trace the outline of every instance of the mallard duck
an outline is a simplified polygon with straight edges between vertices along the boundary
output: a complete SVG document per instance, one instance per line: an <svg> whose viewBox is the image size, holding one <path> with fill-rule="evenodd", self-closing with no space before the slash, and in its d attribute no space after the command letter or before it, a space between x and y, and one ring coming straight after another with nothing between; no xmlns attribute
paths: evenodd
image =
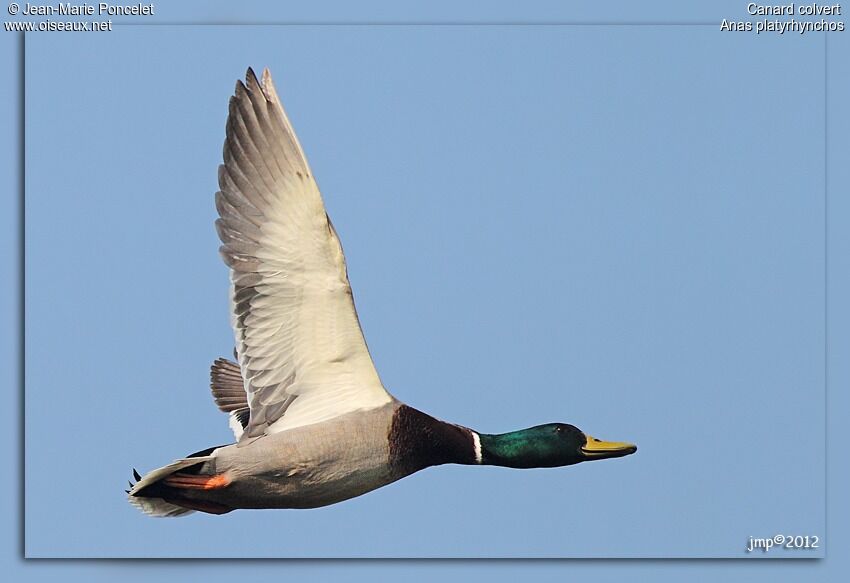
<svg viewBox="0 0 850 583"><path fill-rule="evenodd" d="M266 69L260 82L250 68L244 82L238 81L230 102L216 204L220 253L230 270L231 314L238 364L224 359L215 360L210 376L214 401L228 416L237 442L197 452L142 476L133 470L136 481L127 492L130 501L152 516L180 516L196 510L219 515L240 508L316 508L356 497L428 467L449 463L527 468L556 467L628 455L637 451L634 444L597 440L570 424L550 423L504 434L487 434L436 419L395 399L383 386L371 358L357 317L341 242L327 214L312 172Z"/></svg>

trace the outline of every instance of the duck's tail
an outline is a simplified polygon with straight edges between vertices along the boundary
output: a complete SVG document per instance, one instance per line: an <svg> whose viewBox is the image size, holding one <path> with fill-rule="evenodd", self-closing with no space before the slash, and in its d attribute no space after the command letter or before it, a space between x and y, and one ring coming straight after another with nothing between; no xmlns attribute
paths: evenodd
<svg viewBox="0 0 850 583"><path fill-rule="evenodd" d="M198 471L204 463L212 460L213 456L196 454L190 457L176 460L172 463L141 476L133 469L136 484L130 483L130 489L126 491L129 502L150 516L161 517L175 517L187 515L196 510L214 514L222 514L233 510L228 507L192 499L186 496L185 488L189 482L209 481L210 477L198 476ZM207 454L216 448L200 453Z"/></svg>

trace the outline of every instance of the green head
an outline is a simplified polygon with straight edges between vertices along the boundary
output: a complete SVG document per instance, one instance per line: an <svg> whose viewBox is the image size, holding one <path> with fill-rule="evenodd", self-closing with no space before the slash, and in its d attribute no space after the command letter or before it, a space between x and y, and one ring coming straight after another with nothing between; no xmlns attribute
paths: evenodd
<svg viewBox="0 0 850 583"><path fill-rule="evenodd" d="M587 435L577 428L569 424L551 423L509 433L492 435L479 434L482 458L480 463L516 468L536 468L565 466L587 461L626 456L638 450L634 444L602 441Z"/></svg>

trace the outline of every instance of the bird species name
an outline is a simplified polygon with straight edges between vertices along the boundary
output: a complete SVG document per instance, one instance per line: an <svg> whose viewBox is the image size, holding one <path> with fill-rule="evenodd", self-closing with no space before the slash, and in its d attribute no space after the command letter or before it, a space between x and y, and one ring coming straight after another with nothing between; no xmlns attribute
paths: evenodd
<svg viewBox="0 0 850 583"><path fill-rule="evenodd" d="M844 22L840 20L833 20L825 17L842 16L842 6L838 4L825 4L811 3L772 5L751 2L746 5L746 11L749 16L757 16L766 17L756 21L723 19L720 25L720 31L743 32L755 31L757 35L763 32L774 32L780 34L791 32L802 34L809 32L843 32L845 28ZM821 17L820 20L808 20L804 18L776 19L767 18L776 16L787 17Z"/></svg>

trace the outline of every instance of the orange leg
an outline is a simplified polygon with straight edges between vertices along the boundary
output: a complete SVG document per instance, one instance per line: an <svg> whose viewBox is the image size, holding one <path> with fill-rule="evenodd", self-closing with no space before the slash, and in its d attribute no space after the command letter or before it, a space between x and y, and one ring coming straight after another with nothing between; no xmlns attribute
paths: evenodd
<svg viewBox="0 0 850 583"><path fill-rule="evenodd" d="M223 474L214 475L210 476L175 473L166 477L162 481L165 485L176 488L202 490L210 490L224 488L230 484L230 479Z"/></svg>

